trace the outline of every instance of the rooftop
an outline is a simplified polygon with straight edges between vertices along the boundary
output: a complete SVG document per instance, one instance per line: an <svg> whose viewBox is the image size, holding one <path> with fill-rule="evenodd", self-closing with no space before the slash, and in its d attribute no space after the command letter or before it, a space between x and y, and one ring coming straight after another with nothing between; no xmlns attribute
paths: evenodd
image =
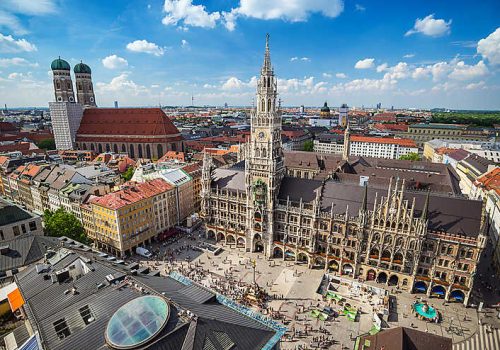
<svg viewBox="0 0 500 350"><path fill-rule="evenodd" d="M0 227L3 226L12 224L19 221L26 220L33 217L30 213L11 203L1 198L0 199Z"/></svg>
<svg viewBox="0 0 500 350"><path fill-rule="evenodd" d="M414 140L409 139L391 138L372 137L362 136L358 136L354 135L350 137L350 141L353 142L379 143L382 144L393 144L405 147L414 147L416 148L417 146Z"/></svg>

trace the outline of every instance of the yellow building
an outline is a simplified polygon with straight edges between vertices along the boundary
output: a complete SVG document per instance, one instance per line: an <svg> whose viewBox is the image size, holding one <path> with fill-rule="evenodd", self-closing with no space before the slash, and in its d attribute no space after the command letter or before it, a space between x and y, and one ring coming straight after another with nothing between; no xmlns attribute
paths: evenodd
<svg viewBox="0 0 500 350"><path fill-rule="evenodd" d="M155 211L157 198L165 198L166 203L170 197L166 194L174 188L163 179L156 179L151 181L131 186L125 187L121 190L91 200L92 214L94 222L93 233L89 234L99 249L105 250L113 254L122 256L126 254L132 255L137 247L151 244L152 240L158 235L156 222L160 219L155 216L163 215L164 211ZM87 229L93 229L87 225Z"/></svg>

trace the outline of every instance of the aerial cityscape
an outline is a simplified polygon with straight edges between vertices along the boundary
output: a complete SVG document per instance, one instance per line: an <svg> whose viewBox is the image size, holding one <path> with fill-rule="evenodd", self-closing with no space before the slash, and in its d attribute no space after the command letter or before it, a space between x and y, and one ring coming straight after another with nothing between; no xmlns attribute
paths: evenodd
<svg viewBox="0 0 500 350"><path fill-rule="evenodd" d="M341 0L239 1L157 0L151 2L39 0L7 0L0 2L0 212L0 350L133 349L184 350L309 349L374 350L500 350L500 2L353 2Z"/></svg>

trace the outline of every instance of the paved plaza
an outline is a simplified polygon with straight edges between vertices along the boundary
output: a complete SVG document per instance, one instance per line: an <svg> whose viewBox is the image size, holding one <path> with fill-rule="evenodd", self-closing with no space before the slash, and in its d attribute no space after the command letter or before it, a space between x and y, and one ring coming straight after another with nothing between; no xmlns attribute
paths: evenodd
<svg viewBox="0 0 500 350"><path fill-rule="evenodd" d="M269 301L251 307L285 324L288 330L281 342L281 349L353 349L356 336L367 333L373 327L373 299L362 294L356 296L346 290L339 289L337 293L344 297L349 304L362 310L359 319L355 322L348 320L342 313L342 307L335 304L333 300L325 301L317 292L324 270L311 270L305 265L298 265L293 262L278 259L268 260L261 254L244 252L243 248L221 245L222 251L217 255L192 249L205 240L197 234L189 238L181 238L164 245L153 248L156 253L156 258L151 260L138 259L137 255L130 259L158 270L163 274L176 271L207 287L215 290L235 299L241 298L248 286L252 286L254 281L270 295ZM425 294L409 294L381 284L373 283L373 286L387 289L393 301L390 315L384 318L385 326L391 327L404 326L439 335L452 338L455 349L500 349L500 342L494 343L498 336L498 318L495 310L487 309L480 313L474 308L467 308L457 303L445 303L442 299L427 298ZM443 322L433 323L417 319L412 313L411 305L418 298L422 298L443 314ZM339 313L337 318L329 317L325 322L310 316L311 310L322 310L328 306Z"/></svg>

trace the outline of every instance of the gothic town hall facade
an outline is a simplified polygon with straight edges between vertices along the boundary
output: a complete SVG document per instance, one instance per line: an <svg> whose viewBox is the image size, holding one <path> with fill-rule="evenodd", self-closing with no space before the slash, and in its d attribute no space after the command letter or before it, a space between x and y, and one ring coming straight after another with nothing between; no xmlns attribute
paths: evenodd
<svg viewBox="0 0 500 350"><path fill-rule="evenodd" d="M318 158L318 163L333 162L330 171L321 177L308 173L315 163L307 160L315 156L305 152L284 152L281 143L281 115L277 100L277 80L270 60L269 41L267 37L264 60L257 86L256 105L251 115L251 136L245 151L245 160L226 168L214 168L208 153L204 157L202 181L202 215L208 237L231 246L244 247L246 251L261 252L266 258L291 260L338 275L379 283L467 304L473 287L475 271L486 242L486 224L482 202L468 200L458 194L435 190L448 184L430 184L426 191L416 190L418 184L440 178L439 170L435 167L425 173L405 165L403 160L368 168L369 163L377 160L351 159L346 154L335 160ZM346 181L359 166L367 168L368 181ZM381 174L392 166L399 168L384 182ZM349 126L346 127L346 142L349 143ZM297 171L298 164L302 164L303 171Z"/></svg>

